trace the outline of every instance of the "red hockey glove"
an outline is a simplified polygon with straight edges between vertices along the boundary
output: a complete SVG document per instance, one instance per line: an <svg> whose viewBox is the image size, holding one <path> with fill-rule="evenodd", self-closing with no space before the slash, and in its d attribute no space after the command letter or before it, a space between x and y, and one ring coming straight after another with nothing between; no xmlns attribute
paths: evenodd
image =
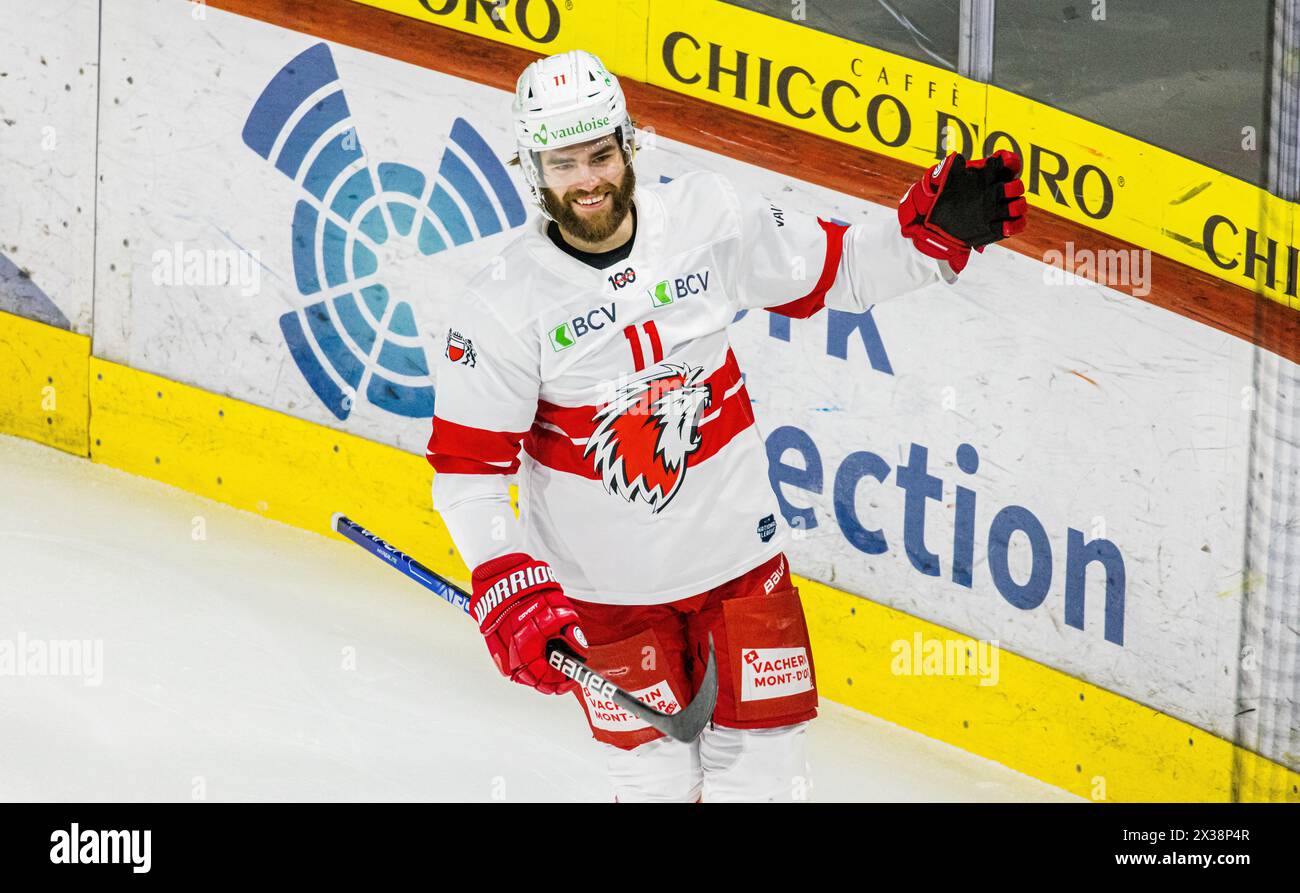
<svg viewBox="0 0 1300 893"><path fill-rule="evenodd" d="M968 261L971 248L982 252L983 246L1023 231L1027 210L1023 182L1018 179L1021 171L1021 157L1005 150L999 150L989 157L967 163L961 154L951 153L910 188L899 203L898 215L903 234L925 255L948 262L954 272L960 273Z"/></svg>
<svg viewBox="0 0 1300 893"><path fill-rule="evenodd" d="M554 639L561 639L577 656L586 659L587 643L579 625L578 615L555 580L550 566L523 553L510 553L485 562L473 570L470 610L485 638L489 652L502 674L516 682L533 687L546 694L564 694L574 689L577 684L547 664L547 644Z"/></svg>

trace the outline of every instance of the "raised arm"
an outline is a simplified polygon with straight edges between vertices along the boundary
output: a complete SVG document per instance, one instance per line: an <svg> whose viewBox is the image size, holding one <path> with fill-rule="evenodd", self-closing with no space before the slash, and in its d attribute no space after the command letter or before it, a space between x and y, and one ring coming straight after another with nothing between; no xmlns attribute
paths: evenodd
<svg viewBox="0 0 1300 893"><path fill-rule="evenodd" d="M740 194L729 182L719 177L720 189L736 216L740 250L733 252L734 280L739 283L741 307L765 309L796 318L807 318L825 307L857 312L944 279L951 283L966 264L972 247L981 252L984 245L1023 230L1025 209L1018 157L1000 151L994 157L967 164L955 154L929 171L903 195L897 221L889 217L847 226L781 207L756 194Z"/></svg>

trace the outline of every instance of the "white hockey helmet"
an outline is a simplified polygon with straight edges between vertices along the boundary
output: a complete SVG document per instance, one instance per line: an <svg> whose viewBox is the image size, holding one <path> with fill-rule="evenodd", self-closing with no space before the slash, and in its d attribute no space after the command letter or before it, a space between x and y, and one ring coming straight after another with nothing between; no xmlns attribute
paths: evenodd
<svg viewBox="0 0 1300 893"><path fill-rule="evenodd" d="M573 50L531 62L519 77L512 109L519 160L534 201L546 217L550 218L542 199L543 180L536 153L540 151L565 147L613 134L622 147L624 157L630 164L634 150L634 128L627 111L625 98L617 77L608 71L597 56L582 50Z"/></svg>

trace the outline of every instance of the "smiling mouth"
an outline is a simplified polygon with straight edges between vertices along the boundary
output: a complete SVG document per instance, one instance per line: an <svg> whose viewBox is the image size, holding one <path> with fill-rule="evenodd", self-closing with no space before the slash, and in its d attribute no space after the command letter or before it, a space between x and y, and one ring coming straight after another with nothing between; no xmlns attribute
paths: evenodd
<svg viewBox="0 0 1300 893"><path fill-rule="evenodd" d="M574 199L572 204L585 209L590 209L602 207L609 193L604 193L598 196L590 196Z"/></svg>

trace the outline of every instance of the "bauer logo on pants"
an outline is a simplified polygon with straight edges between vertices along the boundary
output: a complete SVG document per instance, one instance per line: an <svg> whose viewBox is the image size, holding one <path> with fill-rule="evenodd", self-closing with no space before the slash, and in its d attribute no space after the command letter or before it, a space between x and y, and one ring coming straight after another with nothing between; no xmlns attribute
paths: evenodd
<svg viewBox="0 0 1300 893"><path fill-rule="evenodd" d="M762 700L793 695L809 691L813 688L810 662L805 647L790 648L769 648L743 649L741 700L749 701Z"/></svg>
<svg viewBox="0 0 1300 893"><path fill-rule="evenodd" d="M586 700L592 727L612 732L628 732L641 730L649 727L645 721L626 711L612 700L593 696L591 691L584 688L583 693ZM682 708L666 680L662 680L644 689L628 692L636 699L666 714L674 714Z"/></svg>

